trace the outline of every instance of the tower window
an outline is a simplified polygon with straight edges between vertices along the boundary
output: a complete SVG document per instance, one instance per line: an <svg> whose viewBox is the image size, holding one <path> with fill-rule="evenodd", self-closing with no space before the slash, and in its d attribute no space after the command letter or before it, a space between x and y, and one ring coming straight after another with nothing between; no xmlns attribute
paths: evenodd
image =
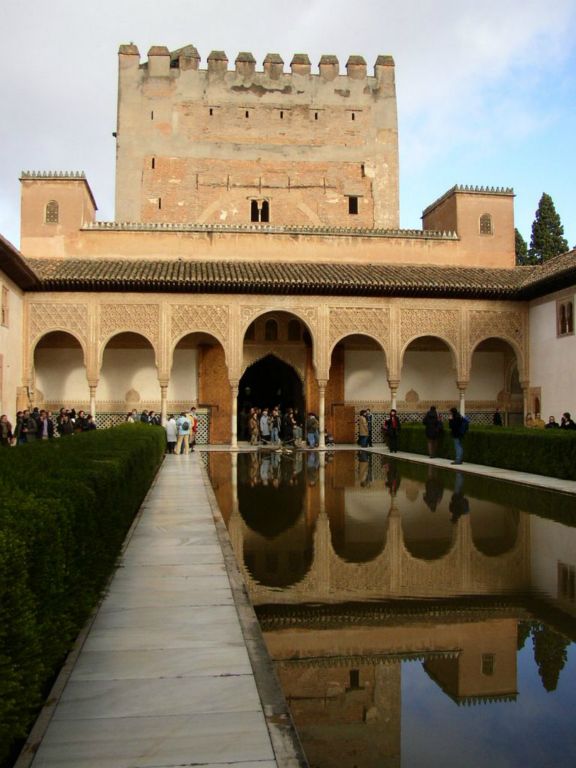
<svg viewBox="0 0 576 768"><path fill-rule="evenodd" d="M160 196L158 199L158 209L160 210L162 207L162 200Z"/></svg>
<svg viewBox="0 0 576 768"><path fill-rule="evenodd" d="M283 119L284 117L284 112L282 109L280 112L280 119Z"/></svg>
<svg viewBox="0 0 576 768"><path fill-rule="evenodd" d="M209 108L209 116L213 116L213 108Z"/></svg>
<svg viewBox="0 0 576 768"><path fill-rule="evenodd" d="M316 112L314 114L314 119L317 120L319 119L319 114L320 113Z"/></svg>
<svg viewBox="0 0 576 768"><path fill-rule="evenodd" d="M57 201L52 200L47 203L45 211L45 223L59 223L59 205Z"/></svg>
<svg viewBox="0 0 576 768"><path fill-rule="evenodd" d="M270 205L268 200L260 200L253 199L251 202L251 222L258 223L256 222L268 223L270 220Z"/></svg>
<svg viewBox="0 0 576 768"><path fill-rule="evenodd" d="M151 161L151 168L154 169L155 169L155 158L152 158Z"/></svg>
<svg viewBox="0 0 576 768"><path fill-rule="evenodd" d="M493 229L492 218L490 214L486 213L480 217L479 228L480 234L487 235L493 235Z"/></svg>
<svg viewBox="0 0 576 768"><path fill-rule="evenodd" d="M154 111L151 111L150 114L150 118L153 122L154 118Z"/></svg>
<svg viewBox="0 0 576 768"><path fill-rule="evenodd" d="M354 121L355 121L355 114L353 111L351 114L351 120Z"/></svg>
<svg viewBox="0 0 576 768"><path fill-rule="evenodd" d="M245 118L249 118L249 112L247 109L245 112Z"/></svg>
<svg viewBox="0 0 576 768"><path fill-rule="evenodd" d="M358 205L358 196L348 196L348 211L350 215L357 215L359 210Z"/></svg>

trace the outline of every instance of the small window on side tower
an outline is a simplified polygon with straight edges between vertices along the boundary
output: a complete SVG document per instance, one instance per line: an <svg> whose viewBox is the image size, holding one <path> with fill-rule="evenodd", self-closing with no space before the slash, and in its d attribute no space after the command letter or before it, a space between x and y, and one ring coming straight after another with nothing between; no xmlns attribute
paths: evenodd
<svg viewBox="0 0 576 768"><path fill-rule="evenodd" d="M358 205L358 196L348 196L348 211L350 215L357 215L359 210Z"/></svg>
<svg viewBox="0 0 576 768"><path fill-rule="evenodd" d="M490 214L486 213L480 217L480 222L479 226L480 234L487 235L493 235L493 229L492 218Z"/></svg>
<svg viewBox="0 0 576 768"><path fill-rule="evenodd" d="M45 211L45 223L59 223L59 205L57 201L52 200L47 203Z"/></svg>

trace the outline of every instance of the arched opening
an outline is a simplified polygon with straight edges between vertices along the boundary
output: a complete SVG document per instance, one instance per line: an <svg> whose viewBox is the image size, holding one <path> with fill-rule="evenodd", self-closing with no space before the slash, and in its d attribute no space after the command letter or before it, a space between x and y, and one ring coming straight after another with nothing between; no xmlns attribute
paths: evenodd
<svg viewBox="0 0 576 768"><path fill-rule="evenodd" d="M505 425L523 424L523 397L518 375L518 362L515 350L507 341L494 337L483 340L477 345L472 354L470 369L470 379L466 393L467 411L474 413L475 421L492 424L492 415L496 407L500 408Z"/></svg>
<svg viewBox="0 0 576 768"><path fill-rule="evenodd" d="M249 366L240 380L238 399L238 435L240 440L249 440L248 419L251 408L272 408L278 406L283 415L290 407L300 415L300 424L305 410L305 404L303 383L293 367L274 355L270 354Z"/></svg>
<svg viewBox="0 0 576 768"><path fill-rule="evenodd" d="M521 512L511 508L503 509L501 505L482 500L475 500L471 513L471 521L472 535L475 547L485 555L494 557L502 555L513 550L518 537Z"/></svg>
<svg viewBox="0 0 576 768"><path fill-rule="evenodd" d="M140 413L144 410L160 412L160 392L154 350L150 342L143 335L133 332L122 332L109 339L103 351L97 395L100 414L123 414L134 409Z"/></svg>
<svg viewBox="0 0 576 768"><path fill-rule="evenodd" d="M77 339L72 335L62 331L53 331L42 337L36 346L34 353L35 395L35 406L49 410L56 410L63 407L88 410L90 398L82 347Z"/></svg>
<svg viewBox="0 0 576 768"><path fill-rule="evenodd" d="M412 340L406 349L403 356L397 404L398 410L405 420L419 421L431 405L435 405L440 412L445 412L459 402L459 391L457 385L457 362L451 347L442 339L435 336L423 336Z"/></svg>
<svg viewBox="0 0 576 768"><path fill-rule="evenodd" d="M187 411L193 404L197 409L197 416L199 421L197 442L226 443L230 438L230 425L232 404L229 381L224 349L219 341L210 334L202 332L192 332L180 338L173 351L170 377L167 395L167 410L169 414Z"/></svg>
<svg viewBox="0 0 576 768"><path fill-rule="evenodd" d="M377 341L367 335L359 334L350 334L338 342L332 351L328 386L326 392L326 421L328 431L332 433L336 443L352 443L356 441L357 423L357 414L360 409L369 407L372 414L371 422L373 443L382 442L382 427L390 402L386 357L383 349Z"/></svg>
<svg viewBox="0 0 576 768"><path fill-rule="evenodd" d="M250 437L248 425L251 408L270 408L278 406L283 415L290 408L297 410L297 422L302 425L306 406L313 409L317 407L317 384L312 362L312 343L309 331L301 320L290 313L281 311L263 313L250 324L245 332L243 351L244 373L239 383L238 398L238 439L247 441Z"/></svg>

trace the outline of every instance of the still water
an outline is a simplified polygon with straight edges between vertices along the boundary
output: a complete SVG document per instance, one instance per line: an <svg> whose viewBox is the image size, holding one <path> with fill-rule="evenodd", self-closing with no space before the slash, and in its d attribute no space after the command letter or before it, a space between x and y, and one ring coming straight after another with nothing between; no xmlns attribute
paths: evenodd
<svg viewBox="0 0 576 768"><path fill-rule="evenodd" d="M576 503L574 497L494 481L365 452L296 452L288 454L261 451L236 455L207 454L210 475L236 555L311 768L451 768L576 767Z"/></svg>

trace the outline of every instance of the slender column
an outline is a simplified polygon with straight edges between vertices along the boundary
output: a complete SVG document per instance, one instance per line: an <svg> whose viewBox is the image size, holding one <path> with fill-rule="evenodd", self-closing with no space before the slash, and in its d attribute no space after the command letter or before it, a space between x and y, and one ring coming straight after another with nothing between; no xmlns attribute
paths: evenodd
<svg viewBox="0 0 576 768"><path fill-rule="evenodd" d="M466 381L458 381L457 384L460 393L459 402L459 411L461 415L465 415L465 406L466 408L465 399L465 395L466 389L468 382Z"/></svg>
<svg viewBox="0 0 576 768"><path fill-rule="evenodd" d="M238 387L238 381L231 384L232 398L232 411L231 434L231 450L238 450L237 431L237 405L239 388Z"/></svg>
<svg viewBox="0 0 576 768"><path fill-rule="evenodd" d="M167 420L167 395L168 383L160 383L161 395L161 422L164 427Z"/></svg>
<svg viewBox="0 0 576 768"><path fill-rule="evenodd" d="M319 448L325 448L325 401L326 381L322 380L318 380L319 390Z"/></svg>
<svg viewBox="0 0 576 768"><path fill-rule="evenodd" d="M396 410L397 408L397 393L399 386L399 380L388 380L391 396L391 409Z"/></svg>
<svg viewBox="0 0 576 768"><path fill-rule="evenodd" d="M522 389L523 397L523 424L526 425L526 419L527 415L530 411L529 398L529 381L525 380L520 381L520 385Z"/></svg>
<svg viewBox="0 0 576 768"><path fill-rule="evenodd" d="M90 401L90 413L95 421L96 415L96 395L97 383L91 382L89 383Z"/></svg>

